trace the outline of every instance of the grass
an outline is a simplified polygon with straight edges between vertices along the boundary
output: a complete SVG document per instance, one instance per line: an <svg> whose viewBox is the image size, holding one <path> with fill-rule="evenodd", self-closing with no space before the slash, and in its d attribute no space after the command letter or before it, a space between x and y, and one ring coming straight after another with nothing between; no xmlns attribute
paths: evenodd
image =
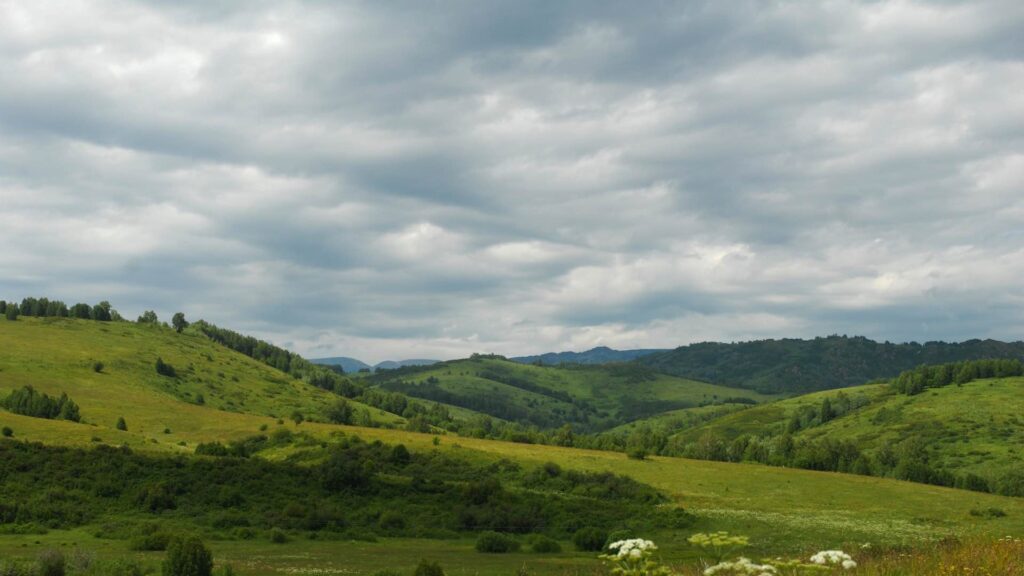
<svg viewBox="0 0 1024 576"><path fill-rule="evenodd" d="M638 462L618 453L503 442L446 435L420 434L396 429L345 427L318 422L277 424L277 418L297 409L315 414L334 396L296 381L268 367L195 336L141 326L65 320L23 319L0 324L0 390L7 391L28 383L52 395L65 391L80 404L85 423L36 419L0 412L0 424L14 429L16 439L85 446L101 442L156 452L190 452L197 442L238 438L257 433L261 426L301 429L325 441L337 441L332 434L339 431L393 444L403 443L412 451L454 451L482 461L509 459L530 466L552 461L567 469L616 472L653 486L669 496L671 506L680 506L698 515L697 524L685 530L642 535L657 540L668 562L693 562L696 553L683 542L694 531L726 530L752 536L754 554L801 554L814 549L856 546L867 541L878 547L928 545L949 537L991 539L1024 533L1024 500L878 478L760 466L654 457ZM366 574L385 566L407 572L423 557L439 560L451 574L509 574L524 565L540 574L591 572L599 567L592 554L577 553L564 541L562 555L542 556L524 552L492 556L472 552L472 540L382 540L376 543L309 540L302 534L293 534L290 543L272 546L263 535L253 541L210 541L218 560L233 562L242 574L298 573L313 566ZM30 558L46 547L96 549L98 554L127 555L125 541L98 540L87 529L35 535L0 535L0 557ZM954 404L957 394L997 391L1008 401L1019 382L979 382L912 398L911 402ZM574 379L588 370L556 372L575 393L601 396L596 386ZM788 403L821 401L814 397L774 403L723 416L722 420L787 409ZM177 368L182 377L178 382L165 382L152 368L157 354ZM1005 517L975 517L970 510L1001 509ZM277 460L294 454L293 448L264 454ZM127 419L128 432L113 429L118 415ZM98 374L91 367L99 359L107 366ZM906 402L907 397L881 398L877 401ZM204 406L194 402L196 392L206 397ZM375 411L375 417L395 421L393 416ZM142 554L151 565L160 555Z"/></svg>
<svg viewBox="0 0 1024 576"><path fill-rule="evenodd" d="M279 418L294 428L288 419L295 410L310 418L319 418L324 408L337 397L196 335L182 334L159 327L50 318L21 318L15 322L0 322L0 396L27 384L53 396L65 391L81 408L83 424L27 418L0 411L0 425L12 427L17 438L75 445L102 443L182 451L181 441L189 447L200 441L237 438L258 433L261 426L275 427ZM401 417L353 402L355 408L368 410L376 422L397 425L404 421ZM157 356L176 368L178 379L158 375L154 369ZM123 415L128 425L128 432L116 430L115 423ZM104 364L102 372L95 372L93 366L98 360ZM197 404L199 394L205 399L202 405Z"/></svg>
<svg viewBox="0 0 1024 576"><path fill-rule="evenodd" d="M546 366L526 365L499 358L482 356L469 359L445 362L413 371L394 374L382 373L369 379L384 389L393 388L397 382L417 384L433 379L441 389L462 399L461 406L481 405L475 409L497 416L506 416L510 413L528 414L533 423L555 427L566 421L572 421L581 403L592 406L597 413L582 426L591 430L603 430L636 419L664 412L666 408L692 408L721 401L728 398L743 398L759 402L779 398L746 390L653 373L638 367L564 366ZM488 409L495 399L500 399L501 413ZM509 382L525 382L537 389L529 390ZM565 394L572 398L572 403L549 392Z"/></svg>
<svg viewBox="0 0 1024 576"><path fill-rule="evenodd" d="M790 417L804 406L818 407L824 398L834 398L839 394L867 399L867 405L822 425L801 430L794 436L815 439L825 437L837 440L851 440L870 455L885 443L897 443L913 436L921 437L929 448L931 460L956 474L973 473L989 478L996 478L1005 471L1024 468L1024 418L1019 409L1021 395L1024 391L1024 377L977 380L963 385L929 389L918 395L910 396L896 393L883 383L809 394L753 407L746 410L728 414L682 431L677 436L680 441L692 442L708 431L728 441L742 434L775 436L783 433Z"/></svg>

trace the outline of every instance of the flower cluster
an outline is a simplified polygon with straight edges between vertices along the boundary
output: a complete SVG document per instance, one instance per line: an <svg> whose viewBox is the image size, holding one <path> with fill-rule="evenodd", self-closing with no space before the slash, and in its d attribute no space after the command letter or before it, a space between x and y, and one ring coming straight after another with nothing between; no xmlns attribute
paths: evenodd
<svg viewBox="0 0 1024 576"><path fill-rule="evenodd" d="M688 538L689 543L700 548L714 558L716 562L721 562L730 551L746 547L749 543L749 538L745 536L731 536L728 532L720 531L712 533L697 533Z"/></svg>
<svg viewBox="0 0 1024 576"><path fill-rule="evenodd" d="M841 565L843 569L850 569L855 568L857 564L850 555L840 550L828 550L821 551L811 556L810 561L815 564L822 565Z"/></svg>
<svg viewBox="0 0 1024 576"><path fill-rule="evenodd" d="M601 559L612 562L611 573L617 576L669 576L670 572L667 567L661 566L652 556L657 547L652 541L636 538L617 541L608 545L609 553L600 556Z"/></svg>
<svg viewBox="0 0 1024 576"><path fill-rule="evenodd" d="M707 568L703 571L704 576L724 575L763 576L775 576L777 572L776 568L768 564L756 564L746 557L741 557L731 562L721 562Z"/></svg>
<svg viewBox="0 0 1024 576"><path fill-rule="evenodd" d="M613 542L608 545L609 550L618 551L613 555L608 555L616 559L622 559L626 558L639 559L651 551L656 550L657 546L651 541L637 538Z"/></svg>

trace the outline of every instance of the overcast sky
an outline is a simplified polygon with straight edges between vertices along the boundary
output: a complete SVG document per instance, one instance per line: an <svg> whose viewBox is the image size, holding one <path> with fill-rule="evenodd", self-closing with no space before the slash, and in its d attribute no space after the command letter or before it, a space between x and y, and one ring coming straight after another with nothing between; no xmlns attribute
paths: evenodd
<svg viewBox="0 0 1024 576"><path fill-rule="evenodd" d="M347 355L370 361L414 357L451 358L482 351L514 355L589 347L671 347L695 341L854 334L891 341L1024 337L1024 4L1018 0L966 2L478 2L60 2L0 0L0 298L46 295L71 302L109 300L128 318L152 307L166 320L174 311L265 338L310 356Z"/></svg>

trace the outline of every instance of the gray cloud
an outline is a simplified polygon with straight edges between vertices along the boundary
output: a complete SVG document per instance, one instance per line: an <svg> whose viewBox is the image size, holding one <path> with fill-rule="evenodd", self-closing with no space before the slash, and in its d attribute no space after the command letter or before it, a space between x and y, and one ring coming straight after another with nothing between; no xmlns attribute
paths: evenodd
<svg viewBox="0 0 1024 576"><path fill-rule="evenodd" d="M1020 338L1021 300L1015 287L1024 268L1024 74L1024 7L1012 1L982 2L658 2L643 6L587 2L316 3L0 2L0 254L0 291L8 298L40 293L69 300L111 300L129 316L153 307L165 316L179 309L317 355L345 354L376 360L392 357L455 357L482 350L514 354L594 346L673 346L693 341L849 333L893 340Z"/></svg>

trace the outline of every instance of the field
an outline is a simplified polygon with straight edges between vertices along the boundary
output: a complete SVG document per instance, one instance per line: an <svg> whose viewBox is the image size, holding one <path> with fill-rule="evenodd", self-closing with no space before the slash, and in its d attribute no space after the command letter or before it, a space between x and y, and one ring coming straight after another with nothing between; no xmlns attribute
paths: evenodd
<svg viewBox="0 0 1024 576"><path fill-rule="evenodd" d="M751 536L753 555L801 554L827 548L854 549L869 542L875 550L919 546L949 538L996 538L1024 533L1024 500L879 478L761 466L658 457L637 460L620 453L496 441L445 434L424 434L395 429L343 426L308 421L298 425L287 418L296 409L315 417L335 397L196 336L129 324L106 324L84 321L24 319L0 324L0 394L28 384L53 395L67 392L81 407L83 423L31 418L0 411L0 425L12 427L14 439L75 446L128 444L133 450L157 454L190 453L198 442L226 441L280 428L307 433L327 445L338 441L338 432L405 446L415 454L437 451L484 463L508 459L529 468L552 461L567 470L614 472L654 487L669 499L663 506L681 507L696 516L694 525L640 534L658 542L665 562L692 565L698 553L684 541L692 532L722 530ZM490 555L473 551L474 534L452 539L381 538L376 542L339 541L294 530L285 544L271 544L265 532L250 540L225 539L220 533L204 534L220 563L231 563L239 574L367 574L384 567L408 573L422 557L440 561L449 574L509 574L523 568L537 574L592 573L600 564L593 553L576 551L563 539L563 553L546 555L524 552ZM0 557L30 559L44 548L92 550L100 556L134 555L155 568L162 554L130 552L126 541L97 538L92 525L70 530L51 530L44 534L0 534ZM927 393L913 400L954 405L953 394L999 392L998 402L1008 402L1018 382L979 382ZM760 413L773 422L792 405L821 402L816 396L753 407L721 417L720 423ZM602 390L587 383L588 370L565 370L561 389L602 402ZM322 449L306 447L270 448L259 457L282 461ZM152 369L157 355L177 368L182 377L168 383ZM674 398L703 398L707 391L675 378ZM697 418L723 407L705 407L654 417L658 419ZM907 402L906 397L886 397L877 386L862 391L886 402ZM374 418L399 424L398 417L374 410ZM115 430L114 423L120 415L127 419L128 431ZM658 386L641 384L641 394L658 395ZM1000 510L1001 517L971 514L979 510ZM167 522L180 522L188 530L187 518L169 516ZM437 378L448 377L451 367L441 366ZM97 359L105 364L101 373L92 368ZM903 415L917 414L907 404ZM840 426L841 418L826 426Z"/></svg>

